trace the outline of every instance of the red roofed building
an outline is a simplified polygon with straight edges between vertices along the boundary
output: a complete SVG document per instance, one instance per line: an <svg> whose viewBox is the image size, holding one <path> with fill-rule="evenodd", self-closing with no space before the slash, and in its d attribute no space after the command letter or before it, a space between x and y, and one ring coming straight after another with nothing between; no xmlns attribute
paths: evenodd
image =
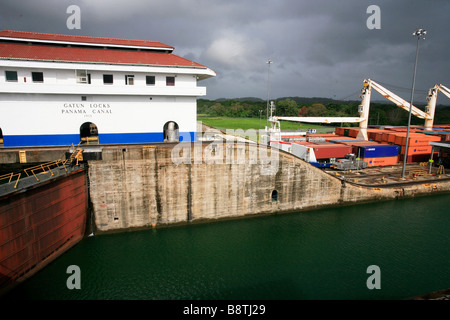
<svg viewBox="0 0 450 320"><path fill-rule="evenodd" d="M215 76L215 72L203 65L173 54L174 48L158 41L136 40L49 34L4 30L0 34L0 141L5 147L78 144L80 140L85 143L137 143L173 141L196 141L196 97L206 95L206 88L197 86L198 81Z"/></svg>

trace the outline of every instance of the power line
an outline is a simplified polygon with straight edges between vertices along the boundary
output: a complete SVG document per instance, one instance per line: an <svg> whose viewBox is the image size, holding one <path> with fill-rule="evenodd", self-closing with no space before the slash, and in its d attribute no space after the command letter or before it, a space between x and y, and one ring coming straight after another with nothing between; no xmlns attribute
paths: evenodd
<svg viewBox="0 0 450 320"><path fill-rule="evenodd" d="M359 90L355 92L348 95L348 96L338 99L339 100L345 100L353 96L361 94L361 90Z"/></svg>
<svg viewBox="0 0 450 320"><path fill-rule="evenodd" d="M400 91L409 93L411 92L411 88L406 88L390 84L378 81L376 81L380 84L392 90L393 91ZM416 89L414 91L414 95L425 95L425 97L428 93L428 90L424 90ZM345 100L353 96L361 94L361 90L359 90L346 96L342 98L338 99L339 100Z"/></svg>
<svg viewBox="0 0 450 320"><path fill-rule="evenodd" d="M377 81L380 84L386 87L389 87L394 89L398 91L408 92L409 93L411 92L411 88L407 88L401 87L394 85ZM423 94L427 94L428 92L428 90L424 90L416 89L414 91L417 93Z"/></svg>

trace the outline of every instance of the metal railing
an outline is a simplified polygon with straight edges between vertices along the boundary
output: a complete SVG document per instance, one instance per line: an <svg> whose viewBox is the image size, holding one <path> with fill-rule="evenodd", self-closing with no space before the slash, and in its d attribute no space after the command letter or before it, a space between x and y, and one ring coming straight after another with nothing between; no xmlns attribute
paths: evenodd
<svg viewBox="0 0 450 320"><path fill-rule="evenodd" d="M82 155L83 149L78 146L73 148L74 150L68 159L64 160L60 159L58 160L45 163L24 169L23 172L15 173L13 172L6 174L0 176L0 182L7 179L10 184L17 175L17 179L13 189L16 189L19 181L23 173L28 177L32 175L39 181L37 174L44 173L50 173L52 177L54 174L52 170L53 169L63 166L66 172L68 171L66 166L77 166L83 159Z"/></svg>
<svg viewBox="0 0 450 320"><path fill-rule="evenodd" d="M13 172L3 175L0 176L0 181L8 179L8 182L6 183L10 183L14 177L15 176L17 176L16 184L15 184L14 188L17 188L17 185L21 175L21 173L14 173Z"/></svg>

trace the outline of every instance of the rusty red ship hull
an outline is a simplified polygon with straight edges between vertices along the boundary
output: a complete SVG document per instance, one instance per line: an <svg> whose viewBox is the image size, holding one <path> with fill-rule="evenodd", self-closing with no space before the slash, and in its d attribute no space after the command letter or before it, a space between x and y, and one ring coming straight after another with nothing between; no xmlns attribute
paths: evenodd
<svg viewBox="0 0 450 320"><path fill-rule="evenodd" d="M87 179L85 169L81 169L69 174L5 196L0 199L0 293L34 273L53 260L83 238L85 231L88 202Z"/></svg>

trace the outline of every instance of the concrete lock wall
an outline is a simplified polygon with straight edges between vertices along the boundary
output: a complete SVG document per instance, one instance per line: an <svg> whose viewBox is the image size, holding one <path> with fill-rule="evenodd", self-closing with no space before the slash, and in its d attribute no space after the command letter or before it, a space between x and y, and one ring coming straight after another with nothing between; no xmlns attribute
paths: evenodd
<svg viewBox="0 0 450 320"><path fill-rule="evenodd" d="M368 201L385 200L406 196L411 196L432 191L450 190L450 184L446 182L433 186L417 185L387 188L363 187L344 182L292 155L254 144L234 143L212 143L186 143L186 144L103 149L102 160L89 161L90 193L97 231L110 231L131 228L148 227L199 221L207 219L230 218L251 215L296 211ZM264 151L269 155L264 159Z"/></svg>

